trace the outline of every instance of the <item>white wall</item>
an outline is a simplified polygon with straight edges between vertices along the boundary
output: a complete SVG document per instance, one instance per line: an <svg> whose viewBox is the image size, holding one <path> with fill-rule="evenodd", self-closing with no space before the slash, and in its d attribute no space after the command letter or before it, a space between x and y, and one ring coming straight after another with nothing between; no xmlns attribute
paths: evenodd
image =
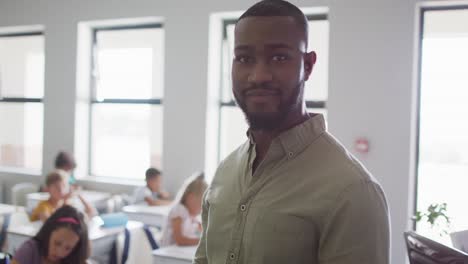
<svg viewBox="0 0 468 264"><path fill-rule="evenodd" d="M253 3L246 0L165 1L145 0L123 1L99 0L75 0L63 1L41 0L1 0L0 5L0 26L40 24L45 25L46 45L44 152L43 171L51 169L54 155L60 148L71 151L79 147L74 144L75 87L77 35L77 23L81 21L135 17L158 16L165 18L164 25L166 32L163 164L168 188L173 191L187 175L205 165L205 124L207 93L208 29L209 15L213 12L244 10ZM304 7L329 6L330 42L328 121L330 129L346 146L351 147L356 137L363 136L370 140L370 152L365 156L357 155L383 185L391 208L392 234L393 238L392 263L404 263L405 250L401 232L407 230L412 193L409 193L412 174L412 139L411 135L414 94L412 78L415 12L417 0L365 0L343 1L298 0L293 2ZM0 177L9 183L29 179L36 182L36 176L0 173ZM99 188L117 191L127 190L125 186L114 189L115 185L99 184ZM98 184L87 183L91 188Z"/></svg>

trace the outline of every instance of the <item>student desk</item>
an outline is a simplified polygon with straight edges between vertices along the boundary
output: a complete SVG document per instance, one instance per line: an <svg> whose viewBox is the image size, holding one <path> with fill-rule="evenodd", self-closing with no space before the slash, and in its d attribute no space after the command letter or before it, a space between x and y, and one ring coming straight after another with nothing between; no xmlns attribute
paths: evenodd
<svg viewBox="0 0 468 264"><path fill-rule="evenodd" d="M120 234L124 231L124 227L103 228L99 227L92 227L88 230L91 246L91 258L99 263L107 263L114 242L119 234ZM17 226L9 226L7 237L8 241L8 252L14 254L15 250L21 246L25 241L33 237L39 230L42 225L42 221L36 221L27 225ZM126 227L129 229L142 228L142 223L131 221L129 221Z"/></svg>
<svg viewBox="0 0 468 264"><path fill-rule="evenodd" d="M5 204L0 204L0 217L8 216L17 211L21 209L23 207L13 205Z"/></svg>
<svg viewBox="0 0 468 264"><path fill-rule="evenodd" d="M106 210L108 201L111 197L110 193L101 192L86 190L81 190L76 192L81 194L86 201L95 206L97 210L101 212ZM49 193L45 192L38 192L36 193L31 193L27 195L27 205L26 207L28 212L32 212L32 211L37 205L41 201L49 199ZM77 197L73 199L78 199Z"/></svg>
<svg viewBox="0 0 468 264"><path fill-rule="evenodd" d="M159 228L163 228L167 220L169 212L171 208L171 205L153 206L149 206L145 204L138 204L134 205L131 205L123 207L123 212L128 216L129 220L138 221L150 226L154 226Z"/></svg>
<svg viewBox="0 0 468 264"><path fill-rule="evenodd" d="M4 245L8 227L9 227L11 215L16 212L20 211L24 211L24 207L11 205L7 204L0 204L0 217L1 221L0 234L0 248L3 248Z"/></svg>
<svg viewBox="0 0 468 264"><path fill-rule="evenodd" d="M177 246L169 246L167 247L163 247L153 251L153 264L191 264L195 254L197 246L189 246L185 247Z"/></svg>

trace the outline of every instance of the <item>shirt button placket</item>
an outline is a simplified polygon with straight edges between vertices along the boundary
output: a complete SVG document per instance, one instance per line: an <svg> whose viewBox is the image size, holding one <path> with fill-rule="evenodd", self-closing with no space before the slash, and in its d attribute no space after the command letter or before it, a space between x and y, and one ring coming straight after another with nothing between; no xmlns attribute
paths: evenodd
<svg viewBox="0 0 468 264"><path fill-rule="evenodd" d="M238 254L238 250L239 244L241 239L239 238L233 245L233 250L229 255L229 259L231 264L233 264L237 263L236 256L236 251ZM244 229L243 224L245 224L245 220L246 214L239 214L237 219L236 221L238 224L239 230ZM239 207L240 212L243 213L247 210L247 205L245 204L241 204ZM239 234L241 233L236 233Z"/></svg>
<svg viewBox="0 0 468 264"><path fill-rule="evenodd" d="M243 204L240 206L240 209L243 213L246 209L246 206L247 205Z"/></svg>

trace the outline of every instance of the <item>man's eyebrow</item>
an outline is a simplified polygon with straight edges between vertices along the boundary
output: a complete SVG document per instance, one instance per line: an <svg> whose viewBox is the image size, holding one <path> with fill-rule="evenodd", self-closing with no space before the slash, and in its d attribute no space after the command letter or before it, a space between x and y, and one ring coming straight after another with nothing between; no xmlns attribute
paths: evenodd
<svg viewBox="0 0 468 264"><path fill-rule="evenodd" d="M239 51L246 51L251 50L254 48L248 45L238 45L236 46L235 46L234 50Z"/></svg>

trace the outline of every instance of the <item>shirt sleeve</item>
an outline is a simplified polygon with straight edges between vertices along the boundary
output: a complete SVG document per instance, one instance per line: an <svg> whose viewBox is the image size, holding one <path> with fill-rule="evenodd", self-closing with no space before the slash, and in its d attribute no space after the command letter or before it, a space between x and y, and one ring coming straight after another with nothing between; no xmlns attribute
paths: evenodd
<svg viewBox="0 0 468 264"><path fill-rule="evenodd" d="M151 190L147 187L145 189L144 187L143 193L143 197L145 198L150 197L148 198L153 198Z"/></svg>
<svg viewBox="0 0 468 264"><path fill-rule="evenodd" d="M13 258L15 260L20 264L31 264L36 263L34 259L33 259L36 254L35 254L38 250L36 245L33 240L28 240L22 244L16 251Z"/></svg>
<svg viewBox="0 0 468 264"><path fill-rule="evenodd" d="M145 187L138 187L134 192L134 203L141 203L145 202L145 198L147 197L151 197L151 191L147 188L149 187L143 186Z"/></svg>
<svg viewBox="0 0 468 264"><path fill-rule="evenodd" d="M181 218L184 220L188 217L189 217L187 210L182 204L176 204L172 209L169 214L168 219L169 217L169 220L180 217Z"/></svg>
<svg viewBox="0 0 468 264"><path fill-rule="evenodd" d="M349 186L339 197L323 223L324 227L320 240L319 253L319 264L389 264L390 234L388 206L383 192L380 186L374 182L367 180Z"/></svg>
<svg viewBox="0 0 468 264"><path fill-rule="evenodd" d="M46 203L46 201L41 201L36 207L31 214L30 219L32 221L36 221L40 220L40 214L45 213L51 213L51 209Z"/></svg>
<svg viewBox="0 0 468 264"><path fill-rule="evenodd" d="M193 264L208 264L208 262L206 252L206 231L208 218L209 204L207 200L207 195L209 191L209 187L208 189L204 195L202 205L202 231L201 236L195 255L193 262Z"/></svg>

